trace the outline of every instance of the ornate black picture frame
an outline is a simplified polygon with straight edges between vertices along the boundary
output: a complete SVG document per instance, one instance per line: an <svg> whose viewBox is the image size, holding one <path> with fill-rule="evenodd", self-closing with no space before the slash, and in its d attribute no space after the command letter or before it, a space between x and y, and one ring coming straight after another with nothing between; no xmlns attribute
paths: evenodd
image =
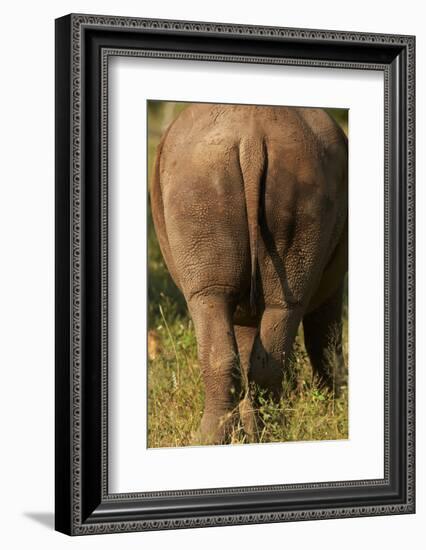
<svg viewBox="0 0 426 550"><path fill-rule="evenodd" d="M179 21L159 20L72 14L56 20L56 433L56 530L73 535L256 523L414 513L414 268L415 38L406 36ZM384 73L385 245L385 292L384 479L306 484L238 487L145 493L113 494L108 493L107 447L108 362L107 349L107 155L106 151L108 111L107 84L108 58L116 55L161 58L275 64L376 70Z"/></svg>

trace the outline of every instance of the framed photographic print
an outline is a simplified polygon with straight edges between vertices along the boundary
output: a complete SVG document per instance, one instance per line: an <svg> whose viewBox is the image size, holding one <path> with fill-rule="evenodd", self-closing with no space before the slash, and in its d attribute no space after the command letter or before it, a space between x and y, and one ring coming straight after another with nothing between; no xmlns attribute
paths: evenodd
<svg viewBox="0 0 426 550"><path fill-rule="evenodd" d="M415 511L414 490L414 96L415 38L404 36L71 14L56 22L56 529L70 535L411 513Z"/></svg>

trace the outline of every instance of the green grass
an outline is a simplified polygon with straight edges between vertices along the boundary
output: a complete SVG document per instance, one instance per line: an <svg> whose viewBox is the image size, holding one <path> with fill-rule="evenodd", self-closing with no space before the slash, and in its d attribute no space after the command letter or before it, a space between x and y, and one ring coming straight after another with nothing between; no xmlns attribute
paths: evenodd
<svg viewBox="0 0 426 550"><path fill-rule="evenodd" d="M173 304L170 312L167 308L168 299L164 299L157 319L158 323L149 333L150 355L148 371L148 447L173 447L190 445L193 434L198 428L203 409L204 399L204 390L197 358L195 334L191 320L180 318ZM344 439L348 437L348 397L347 388L343 388L342 395L337 399L328 391L319 389L312 380L312 371L303 343L303 334L300 328L294 347L294 357L290 371L292 376L283 381L283 395L279 403L275 403L260 394L258 412L264 426L260 436L260 442L277 442L315 440L329 440ZM237 426L231 438L231 443L237 444L247 442L241 426ZM347 321L344 325L344 353L347 362Z"/></svg>
<svg viewBox="0 0 426 550"><path fill-rule="evenodd" d="M148 447L173 447L190 445L193 433L198 429L204 402L204 389L197 357L196 342L193 325L188 313L184 298L171 279L161 255L152 222L149 208L148 223L148 324L149 328L148 341L149 360L148 367ZM319 389L312 380L312 370L303 343L303 333L300 327L294 346L294 355L289 376L283 381L283 396L279 403L274 403L260 394L258 412L264 426L260 436L260 442L278 442L312 440L329 440L344 439L348 437L348 388L343 388L342 395L337 399L329 392ZM186 104L166 105L160 102L149 102L148 110L149 122L148 162L151 167L158 142L166 126ZM345 295L343 349L347 365L348 355L347 291ZM241 426L236 426L230 441L235 444L246 443L246 437ZM347 113L341 109L332 113L345 129Z"/></svg>

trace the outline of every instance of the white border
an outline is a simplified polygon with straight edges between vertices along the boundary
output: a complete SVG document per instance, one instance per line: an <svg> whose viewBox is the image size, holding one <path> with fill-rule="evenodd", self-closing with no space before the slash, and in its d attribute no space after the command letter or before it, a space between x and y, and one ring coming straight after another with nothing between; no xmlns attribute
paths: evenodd
<svg viewBox="0 0 426 550"><path fill-rule="evenodd" d="M383 477L383 124L383 76L382 72L264 65L253 65L129 58L112 58L110 62L109 157L109 492L134 492L253 485L370 479ZM350 108L349 169L349 201L350 209L349 252L350 402L350 439L346 441L313 442L169 449L146 449L146 108L147 98L188 101L228 102Z"/></svg>

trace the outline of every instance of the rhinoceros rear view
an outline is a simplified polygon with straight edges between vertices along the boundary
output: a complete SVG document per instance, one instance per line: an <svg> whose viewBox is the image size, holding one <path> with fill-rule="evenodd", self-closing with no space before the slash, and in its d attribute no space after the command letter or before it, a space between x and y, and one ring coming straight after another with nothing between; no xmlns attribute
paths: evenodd
<svg viewBox="0 0 426 550"><path fill-rule="evenodd" d="M250 388L262 387L274 397L280 397L283 376L299 324L303 321L305 343L314 371L321 382L337 393L343 368L341 326L343 281L347 268L347 140L339 126L322 109L199 104L193 104L181 113L168 128L158 148L150 191L153 220L163 256L172 277L185 296L195 327L199 357L205 385L205 408L197 439L199 443L225 443L239 414L248 437L255 440L259 427L254 411L256 396Z"/></svg>

